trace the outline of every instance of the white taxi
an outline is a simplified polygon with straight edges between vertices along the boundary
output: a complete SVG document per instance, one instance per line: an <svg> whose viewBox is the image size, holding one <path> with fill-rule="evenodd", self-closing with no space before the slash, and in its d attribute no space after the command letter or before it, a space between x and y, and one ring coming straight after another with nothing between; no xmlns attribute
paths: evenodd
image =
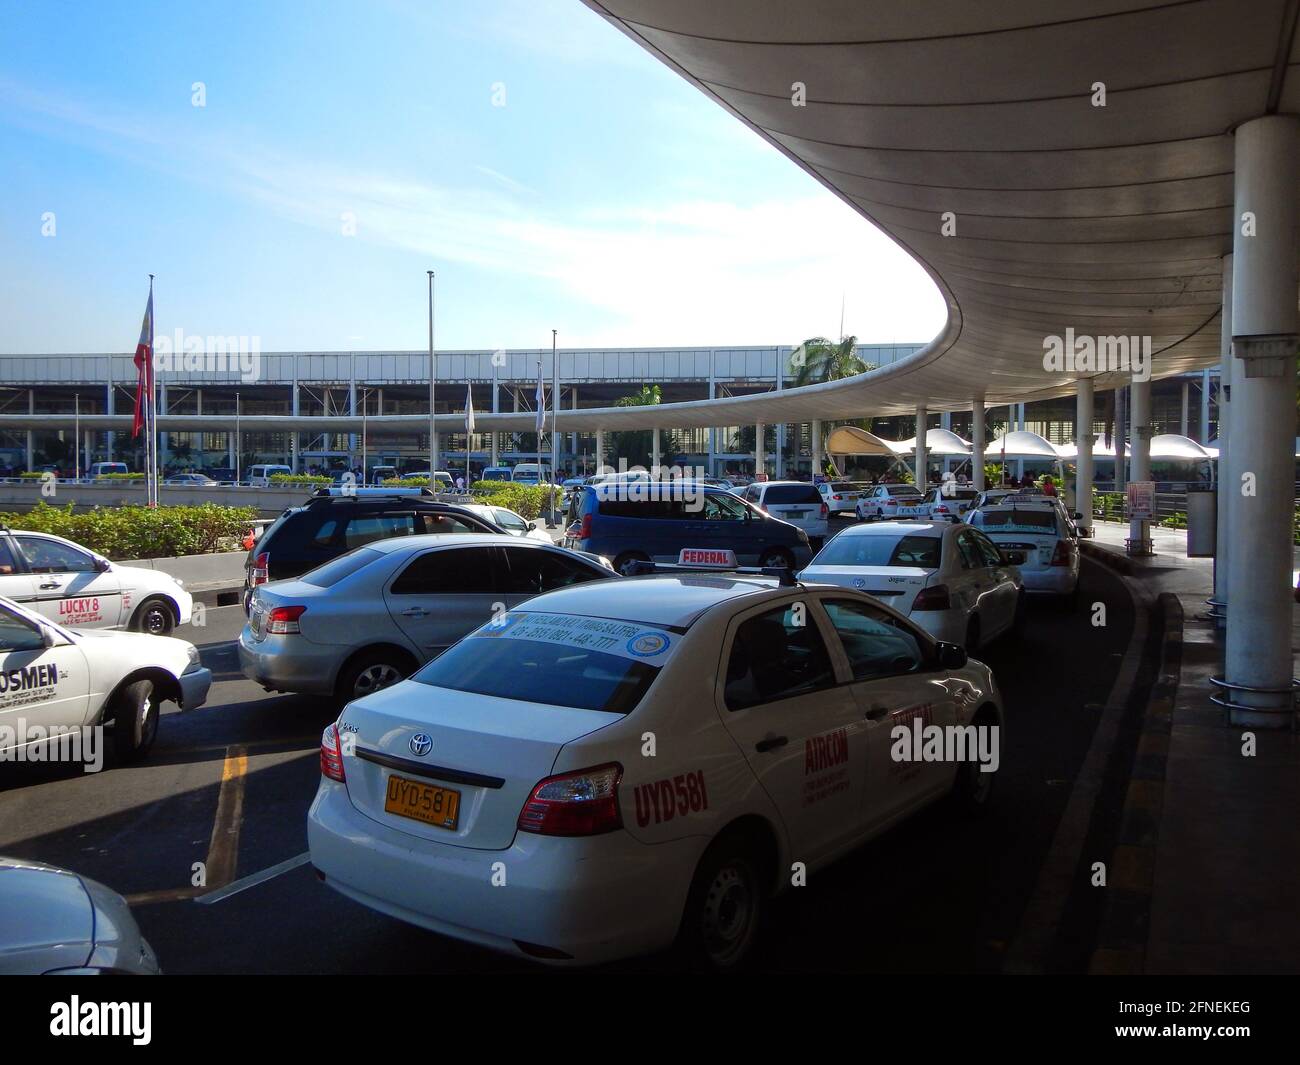
<svg viewBox="0 0 1300 1065"><path fill-rule="evenodd" d="M972 652L991 640L1018 628L1023 620L1023 582L1016 567L1025 556L1012 548L1003 550L969 525L946 522L903 521L851 526L829 542L799 574L801 580L829 583L861 590L885 602L924 628L936 639L960 644Z"/></svg>
<svg viewBox="0 0 1300 1065"><path fill-rule="evenodd" d="M862 489L854 507L857 518L861 521L873 521L915 518L925 518L929 516L929 505L924 495L912 484L899 483L878 485Z"/></svg>
<svg viewBox="0 0 1300 1065"><path fill-rule="evenodd" d="M311 861L324 883L371 909L458 939L554 964L598 963L678 944L700 966L730 970L749 956L767 899L921 808L951 793L957 806L978 810L989 801L997 759L912 759L907 738L935 726L997 738L1002 719L1000 698L989 670L955 645L937 643L906 619L859 592L715 571L663 573L577 586L541 595L477 630L403 682L348 705L322 736L320 787L307 816Z"/></svg>
<svg viewBox="0 0 1300 1065"><path fill-rule="evenodd" d="M1026 592L1056 595L1073 604L1077 594L1080 572L1080 557L1077 530L1058 500L1045 498L1040 501L1019 502L1011 499L973 511L968 518L970 525L984 534L1004 551L1017 551L1026 558L1018 567Z"/></svg>
<svg viewBox="0 0 1300 1065"><path fill-rule="evenodd" d="M211 672L200 664L198 650L185 641L168 637L97 630L73 631L4 599L0 599L0 761L49 759L34 752L38 746L43 753L58 734L111 723L117 757L130 761L145 756L156 738L162 702L172 701L188 711L204 704L211 685Z"/></svg>
<svg viewBox="0 0 1300 1065"><path fill-rule="evenodd" d="M193 598L176 579L160 571L115 563L75 543L51 534L11 530L0 526L0 596L24 605L49 620L73 629L129 629L156 635L169 635L177 625L190 622Z"/></svg>

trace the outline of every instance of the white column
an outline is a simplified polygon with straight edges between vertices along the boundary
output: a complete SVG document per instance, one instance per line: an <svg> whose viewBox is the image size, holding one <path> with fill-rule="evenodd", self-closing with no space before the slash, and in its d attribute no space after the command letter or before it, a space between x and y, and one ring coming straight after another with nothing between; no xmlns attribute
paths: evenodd
<svg viewBox="0 0 1300 1065"><path fill-rule="evenodd" d="M972 414L971 435L972 439L971 474L971 483L975 490L982 491L987 487L985 483L984 461L986 442L986 425L984 401L982 397L976 397L972 403Z"/></svg>
<svg viewBox="0 0 1300 1065"><path fill-rule="evenodd" d="M1181 400L1180 433L1186 438L1189 433L1189 381L1183 380L1181 387Z"/></svg>
<svg viewBox="0 0 1300 1065"><path fill-rule="evenodd" d="M755 451L754 455L755 463L755 477L765 472L765 454L764 441L765 427L763 423L756 423L756 430Z"/></svg>
<svg viewBox="0 0 1300 1065"><path fill-rule="evenodd" d="M291 356L292 370L291 395L291 412L293 416L298 417L300 410L298 372L298 358L296 353ZM291 461L290 465L293 472L300 472L300 434L295 428L290 434ZM201 407L201 397L199 401Z"/></svg>
<svg viewBox="0 0 1300 1065"><path fill-rule="evenodd" d="M1210 403L1211 371L1207 369L1202 374L1201 410L1200 419L1200 434L1198 442L1205 446L1210 440Z"/></svg>
<svg viewBox="0 0 1300 1065"><path fill-rule="evenodd" d="M1113 442L1115 454L1114 465L1114 491L1124 493L1127 480L1127 473L1125 447L1128 437L1127 427L1125 422L1126 408L1124 391L1122 387L1116 387L1114 397L1114 429Z"/></svg>
<svg viewBox="0 0 1300 1065"><path fill-rule="evenodd" d="M918 404L916 408L916 445L914 475L917 488L924 492L928 483L926 475L927 453L927 412L925 404Z"/></svg>
<svg viewBox="0 0 1300 1065"><path fill-rule="evenodd" d="M1150 481L1151 397L1150 379L1143 381L1133 380L1129 389L1130 407L1130 444L1131 450L1130 481ZM1149 539L1150 521L1135 519L1130 521L1130 538L1136 551L1140 542Z"/></svg>
<svg viewBox="0 0 1300 1065"><path fill-rule="evenodd" d="M493 415L499 413L499 397L498 366L494 360L493 365L493 377L491 395L491 407ZM499 465L499 434L494 430L489 434L491 442L491 451L490 464L495 467Z"/></svg>
<svg viewBox="0 0 1300 1065"><path fill-rule="evenodd" d="M707 475L717 477L717 463L716 459L717 441L717 427L709 427L708 432L708 446ZM715 363L716 349L711 349L709 359L709 370L708 395L710 400L716 399L716 386Z"/></svg>
<svg viewBox="0 0 1300 1065"><path fill-rule="evenodd" d="M1230 560L1233 553L1230 527L1232 507L1240 497L1239 488L1234 496L1235 479L1232 475L1230 447L1231 404L1229 400L1231 389L1221 390L1219 398L1216 527L1216 550L1214 564L1213 598L1220 604L1217 613L1226 612L1230 587ZM1230 380L1232 373L1232 315L1233 257L1231 253L1222 257L1221 371L1219 381ZM1203 399L1203 412L1208 412L1209 371L1205 371L1207 379ZM1226 628L1226 616L1215 621L1218 628ZM1203 419L1208 431L1208 413L1203 413Z"/></svg>
<svg viewBox="0 0 1300 1065"><path fill-rule="evenodd" d="M1273 115L1250 120L1235 129L1235 184L1232 313L1233 344L1230 430L1235 499L1230 511L1231 535L1250 548L1233 554L1229 575L1229 613L1224 671L1228 682L1266 691L1227 690L1232 701L1250 708L1230 711L1233 725L1252 727L1288 727L1294 721L1291 648L1295 407L1294 398L1297 342L1300 338L1300 206L1295 193L1300 184L1300 120L1292 115Z"/></svg>
<svg viewBox="0 0 1300 1065"><path fill-rule="evenodd" d="M26 433L26 456L27 472L34 472L34 432L30 428ZM34 391L28 388L28 414L34 414Z"/></svg>
<svg viewBox="0 0 1300 1065"><path fill-rule="evenodd" d="M574 464L574 471L576 475L580 471L577 469L578 457L578 440L579 434L575 431L570 434L570 449ZM571 409L575 411L578 409L578 389L576 383L571 386L572 395Z"/></svg>
<svg viewBox="0 0 1300 1065"><path fill-rule="evenodd" d="M784 454L786 438L786 422L781 422L776 425L774 462L775 470L775 478L779 480L784 478ZM778 392L783 389L784 379L784 358L778 349L776 363L776 388Z"/></svg>
<svg viewBox="0 0 1300 1065"><path fill-rule="evenodd" d="M107 360L108 364L109 381L106 387L106 395L105 412L110 415L115 413L114 395L115 391L115 386L113 378L113 358L110 354ZM111 462L114 458L115 433L110 429L106 434L106 449L105 459Z"/></svg>
<svg viewBox="0 0 1300 1065"><path fill-rule="evenodd" d="M349 406L349 414L352 418L358 415L357 405L357 390L355 352L350 355ZM349 457L348 462L350 470L355 464L355 455L358 445L358 437L356 433L349 433L348 438Z"/></svg>
<svg viewBox="0 0 1300 1065"><path fill-rule="evenodd" d="M161 470L165 470L169 451L169 434L162 431L159 435L159 454L158 465ZM165 416L168 412L168 386L165 381L159 381L159 413Z"/></svg>
<svg viewBox="0 0 1300 1065"><path fill-rule="evenodd" d="M1076 403L1076 452L1075 510L1080 516L1078 524L1082 529L1091 530L1093 525L1092 502L1092 492L1094 479L1093 444L1094 400L1094 381L1090 378L1083 378L1076 382L1078 389Z"/></svg>
<svg viewBox="0 0 1300 1065"><path fill-rule="evenodd" d="M599 428L596 431L596 451L595 472L599 473L604 465L605 445L605 437L603 429Z"/></svg>
<svg viewBox="0 0 1300 1065"><path fill-rule="evenodd" d="M822 473L824 463L822 459L822 437L820 420L813 420L810 425L811 437L811 469L813 480Z"/></svg>
<svg viewBox="0 0 1300 1065"><path fill-rule="evenodd" d="M662 463L661 454L661 440L659 427L655 426L652 431L652 455L651 470L652 476L657 478L659 475L659 469Z"/></svg>

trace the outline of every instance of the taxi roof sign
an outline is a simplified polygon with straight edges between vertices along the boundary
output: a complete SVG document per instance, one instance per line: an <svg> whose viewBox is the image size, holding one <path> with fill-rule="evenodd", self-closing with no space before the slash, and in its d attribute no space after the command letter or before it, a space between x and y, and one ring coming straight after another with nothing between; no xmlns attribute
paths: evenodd
<svg viewBox="0 0 1300 1065"><path fill-rule="evenodd" d="M717 567L723 569L734 569L738 566L735 552L729 549L709 548L683 548L679 553L678 564L683 566L704 567Z"/></svg>

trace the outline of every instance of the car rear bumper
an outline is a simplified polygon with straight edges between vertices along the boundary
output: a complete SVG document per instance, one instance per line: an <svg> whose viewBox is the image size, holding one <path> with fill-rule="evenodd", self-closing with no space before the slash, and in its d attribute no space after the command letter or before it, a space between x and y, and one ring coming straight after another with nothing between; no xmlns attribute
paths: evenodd
<svg viewBox="0 0 1300 1065"><path fill-rule="evenodd" d="M917 624L935 639L939 641L964 645L966 640L967 618L962 612L954 610L923 610L913 612L908 615L910 620Z"/></svg>
<svg viewBox="0 0 1300 1065"><path fill-rule="evenodd" d="M675 939L693 872L708 840L694 837L651 846L639 842L624 830L586 838L545 837L521 832L506 850L483 850L440 844L391 829L360 813L350 801L345 785L323 780L308 814L308 841L312 864L330 887L370 908L432 931L510 954L557 964L594 964L660 949Z"/></svg>
<svg viewBox="0 0 1300 1065"><path fill-rule="evenodd" d="M302 636L268 636L260 641L254 639L249 627L245 626L239 637L238 650L241 670L245 676L266 688L280 691L333 696L337 670L342 659L342 648L311 643Z"/></svg>
<svg viewBox="0 0 1300 1065"><path fill-rule="evenodd" d="M206 703L212 683L212 672L205 667L195 666L185 671L178 680L181 692L181 709L186 710L196 709Z"/></svg>
<svg viewBox="0 0 1300 1065"><path fill-rule="evenodd" d="M1054 566L1034 569L1022 567L1019 570L1025 592L1033 594L1068 594L1074 591L1078 582L1078 570L1068 566Z"/></svg>

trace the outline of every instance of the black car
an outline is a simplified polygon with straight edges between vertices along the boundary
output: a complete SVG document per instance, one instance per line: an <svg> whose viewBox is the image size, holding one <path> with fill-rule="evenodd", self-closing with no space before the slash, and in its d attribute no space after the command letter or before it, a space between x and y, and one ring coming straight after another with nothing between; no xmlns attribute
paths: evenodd
<svg viewBox="0 0 1300 1065"><path fill-rule="evenodd" d="M246 611L253 585L296 577L364 544L393 536L478 532L503 534L506 530L460 506L438 502L432 496L361 494L324 494L312 497L302 506L289 508L263 532L248 554L245 565L245 586L243 600Z"/></svg>

